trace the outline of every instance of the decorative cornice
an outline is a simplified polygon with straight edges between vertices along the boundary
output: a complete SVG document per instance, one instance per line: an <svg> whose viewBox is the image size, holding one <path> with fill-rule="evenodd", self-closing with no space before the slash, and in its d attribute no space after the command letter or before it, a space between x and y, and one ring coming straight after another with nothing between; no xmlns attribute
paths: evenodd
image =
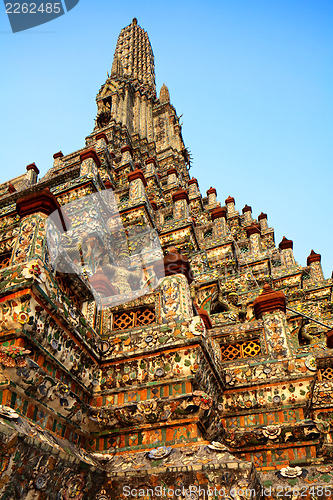
<svg viewBox="0 0 333 500"><path fill-rule="evenodd" d="M265 284L263 288L263 292L254 300L253 305L256 318L258 319L265 313L275 312L273 311L280 310L286 313L286 299L284 293L280 291L275 291L271 289L270 285Z"/></svg>
<svg viewBox="0 0 333 500"><path fill-rule="evenodd" d="M173 167L169 169L168 169L166 173L168 174L166 175L170 175L175 174L178 178L178 173L176 169Z"/></svg>
<svg viewBox="0 0 333 500"><path fill-rule="evenodd" d="M211 216L212 221L213 221L219 218L226 218L226 213L227 211L225 207L217 207L213 209L210 214Z"/></svg>
<svg viewBox="0 0 333 500"><path fill-rule="evenodd" d="M96 152L93 148L91 148L87 150L82 152L80 155L80 161L82 162L85 160L90 158L94 160L94 161L98 168L99 167L101 166L101 163L99 158Z"/></svg>
<svg viewBox="0 0 333 500"><path fill-rule="evenodd" d="M143 181L144 186L147 186L147 182L143 172L140 168L136 167L134 171L130 172L128 175L128 181L130 182L136 179L141 179L142 183Z"/></svg>
<svg viewBox="0 0 333 500"><path fill-rule="evenodd" d="M188 181L188 185L196 184L198 187L198 180L196 178L192 178Z"/></svg>
<svg viewBox="0 0 333 500"><path fill-rule="evenodd" d="M256 224L251 224L250 226L246 227L246 231L248 239L251 235L256 234L260 234L260 227Z"/></svg>
<svg viewBox="0 0 333 500"><path fill-rule="evenodd" d="M192 271L187 257L179 253L175 247L170 247L168 251L167 255L164 256L163 263L156 263L154 266L154 270L158 278L159 279L165 276L165 277L174 275L179 274L183 274L187 278L189 285L193 280Z"/></svg>
<svg viewBox="0 0 333 500"><path fill-rule="evenodd" d="M184 199L189 203L189 199L187 191L183 189L180 189L176 191L176 192L172 194L172 198L173 202L175 202Z"/></svg>
<svg viewBox="0 0 333 500"><path fill-rule="evenodd" d="M154 164L155 168L157 166L156 159L153 157L149 157L151 158L148 158L145 162L146 165L150 164Z"/></svg>
<svg viewBox="0 0 333 500"><path fill-rule="evenodd" d="M57 210L58 214L58 217L54 217L54 221L61 231L65 231L69 228L70 224L69 220L63 214L59 203L55 196L50 191L48 187L43 189L17 198L16 207L17 212L21 218L37 213L43 213L48 216Z"/></svg>
<svg viewBox="0 0 333 500"><path fill-rule="evenodd" d="M98 133L95 137L96 141L102 139L104 139L107 145L109 142L109 141L105 133L103 132Z"/></svg>
<svg viewBox="0 0 333 500"><path fill-rule="evenodd" d="M129 152L132 158L133 158L133 151L131 147L132 146L126 145L121 148L121 152L122 154L126 152Z"/></svg>
<svg viewBox="0 0 333 500"><path fill-rule="evenodd" d="M54 154L53 153L53 157L54 159L61 158L64 156L62 152L63 151L60 151L58 152Z"/></svg>
<svg viewBox="0 0 333 500"><path fill-rule="evenodd" d="M27 171L31 170L35 170L33 171L38 175L40 172L35 163L34 162L32 163L28 165L27 165L26 169Z"/></svg>

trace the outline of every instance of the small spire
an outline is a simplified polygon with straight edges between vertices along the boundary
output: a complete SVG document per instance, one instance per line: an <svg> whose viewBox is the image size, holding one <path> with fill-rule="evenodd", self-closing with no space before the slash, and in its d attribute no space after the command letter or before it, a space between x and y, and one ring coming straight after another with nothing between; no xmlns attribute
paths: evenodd
<svg viewBox="0 0 333 500"><path fill-rule="evenodd" d="M279 244L279 248L282 250L288 249L292 249L293 247L293 242L292 240L288 240L284 235L283 238Z"/></svg>
<svg viewBox="0 0 333 500"><path fill-rule="evenodd" d="M170 101L170 96L169 91L167 86L163 83L162 87L161 87L159 99L161 103L169 103Z"/></svg>
<svg viewBox="0 0 333 500"><path fill-rule="evenodd" d="M242 212L243 214L247 212L252 212L252 207L247 205L247 203L242 210Z"/></svg>
<svg viewBox="0 0 333 500"><path fill-rule="evenodd" d="M307 264L308 266L315 262L320 262L321 260L321 255L316 253L312 248L310 255L307 258Z"/></svg>
<svg viewBox="0 0 333 500"><path fill-rule="evenodd" d="M229 196L225 201L226 204L231 203L235 204L235 199L233 197Z"/></svg>

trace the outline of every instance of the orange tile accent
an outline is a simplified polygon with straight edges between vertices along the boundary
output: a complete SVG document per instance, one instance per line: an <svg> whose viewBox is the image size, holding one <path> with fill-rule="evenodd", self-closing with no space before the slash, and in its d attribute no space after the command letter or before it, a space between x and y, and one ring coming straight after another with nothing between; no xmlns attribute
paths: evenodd
<svg viewBox="0 0 333 500"><path fill-rule="evenodd" d="M172 427L170 427L166 429L166 441L171 441L173 438L174 428Z"/></svg>
<svg viewBox="0 0 333 500"><path fill-rule="evenodd" d="M25 347L26 345L26 340L23 338L19 338L15 340L14 345L20 347Z"/></svg>
<svg viewBox="0 0 333 500"><path fill-rule="evenodd" d="M147 389L143 389L141 392L141 400L147 400Z"/></svg>
<svg viewBox="0 0 333 500"><path fill-rule="evenodd" d="M193 392L193 387L192 382L188 381L186 383L186 393L188 394L192 392Z"/></svg>
<svg viewBox="0 0 333 500"><path fill-rule="evenodd" d="M46 427L48 430L52 430L53 424L53 418L49 418L47 422Z"/></svg>
<svg viewBox="0 0 333 500"><path fill-rule="evenodd" d="M275 415L273 414L267 414L267 424L273 424L277 423L275 421Z"/></svg>
<svg viewBox="0 0 333 500"><path fill-rule="evenodd" d="M32 291L29 289L25 289L3 297L1 298L0 299L0 303L5 301L19 297L30 293Z"/></svg>
<svg viewBox="0 0 333 500"><path fill-rule="evenodd" d="M173 348L163 351L165 354L172 353L183 350L187 350L189 349L188 345L183 347L178 347L178 349ZM116 364L120 364L121 362L118 360L117 360L109 362L103 363L103 367L111 366ZM153 357L156 355L153 353L146 353L144 358ZM142 359L142 355L139 355L131 357L131 360ZM192 344L190 349L194 349L200 346L198 345L200 344ZM126 363L127 361L125 358L121 363Z"/></svg>
<svg viewBox="0 0 333 500"><path fill-rule="evenodd" d="M120 436L119 447L121 448L125 447L125 436L123 435Z"/></svg>
<svg viewBox="0 0 333 500"><path fill-rule="evenodd" d="M3 405L6 405L9 400L10 402L11 392L7 389L3 391L2 402Z"/></svg>
<svg viewBox="0 0 333 500"><path fill-rule="evenodd" d="M34 405L31 403L28 404L27 413L27 418L31 419L33 418L34 410Z"/></svg>

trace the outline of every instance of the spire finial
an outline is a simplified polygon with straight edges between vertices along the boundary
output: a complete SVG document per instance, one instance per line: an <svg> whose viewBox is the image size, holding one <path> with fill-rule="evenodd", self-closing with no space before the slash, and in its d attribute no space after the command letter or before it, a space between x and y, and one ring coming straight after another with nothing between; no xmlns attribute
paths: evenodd
<svg viewBox="0 0 333 500"><path fill-rule="evenodd" d="M137 18L133 18L131 24L121 30L117 43L112 66L111 77L124 77L138 82L147 87L155 93L155 79L154 58L148 35L138 24Z"/></svg>

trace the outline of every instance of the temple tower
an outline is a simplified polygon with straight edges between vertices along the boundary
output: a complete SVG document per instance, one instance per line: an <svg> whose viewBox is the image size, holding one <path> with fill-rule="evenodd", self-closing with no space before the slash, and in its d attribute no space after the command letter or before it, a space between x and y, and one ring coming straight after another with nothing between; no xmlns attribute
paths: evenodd
<svg viewBox="0 0 333 500"><path fill-rule="evenodd" d="M190 156L182 138L181 126L165 83L156 96L154 58L147 33L133 20L119 35L110 75L97 94L97 121L83 148L67 154L57 151L46 175L38 180L39 168L32 162L24 174L0 186L0 482L1 498L68 500L112 500L137 496L150 500L161 497L189 500L224 497L233 499L282 498L332 498L333 468L333 319L332 280L322 276L321 255L311 251L304 267L295 260L292 240L285 237L277 246L266 213L254 214L248 204L239 212L233 195L220 202L214 185L202 196L197 179L189 176ZM160 254L156 262L149 257Z"/></svg>

